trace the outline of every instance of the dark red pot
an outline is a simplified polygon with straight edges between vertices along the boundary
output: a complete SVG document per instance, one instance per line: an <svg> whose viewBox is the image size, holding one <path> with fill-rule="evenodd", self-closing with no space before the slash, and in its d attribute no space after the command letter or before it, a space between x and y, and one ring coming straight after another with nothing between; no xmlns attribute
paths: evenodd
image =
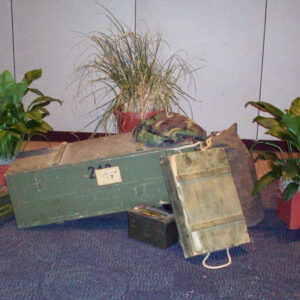
<svg viewBox="0 0 300 300"><path fill-rule="evenodd" d="M4 176L5 172L8 170L9 166L10 165L0 165L0 186L6 186L6 184Z"/></svg>
<svg viewBox="0 0 300 300"><path fill-rule="evenodd" d="M141 113L137 113L125 112L122 111L117 114L118 127L119 133L125 133L130 132L139 124L142 119L148 119L157 114L159 112L153 112L142 115Z"/></svg>
<svg viewBox="0 0 300 300"><path fill-rule="evenodd" d="M291 229L299 229L300 227L300 191L299 191L295 194L293 198L288 201L284 202L282 200L282 192L278 191L277 203L277 207L278 217L285 222L288 228Z"/></svg>

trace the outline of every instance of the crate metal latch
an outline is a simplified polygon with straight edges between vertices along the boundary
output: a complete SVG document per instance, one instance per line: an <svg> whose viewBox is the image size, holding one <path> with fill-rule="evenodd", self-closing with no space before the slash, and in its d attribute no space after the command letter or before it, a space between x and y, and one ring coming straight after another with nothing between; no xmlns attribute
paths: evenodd
<svg viewBox="0 0 300 300"><path fill-rule="evenodd" d="M38 172L34 171L36 172L33 172L33 185L37 187L35 188L39 191L41 191L42 187L41 189L41 180L39 175Z"/></svg>

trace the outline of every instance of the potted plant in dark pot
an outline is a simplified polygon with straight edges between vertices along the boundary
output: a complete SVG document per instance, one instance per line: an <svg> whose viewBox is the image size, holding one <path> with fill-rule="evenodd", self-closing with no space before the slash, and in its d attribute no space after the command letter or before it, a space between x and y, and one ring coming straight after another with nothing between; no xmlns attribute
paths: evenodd
<svg viewBox="0 0 300 300"><path fill-rule="evenodd" d="M285 142L287 146L287 153L284 155L282 148L273 142L267 142L267 144L273 146L278 152L268 151L260 151L254 161L261 159L270 161L271 170L259 179L254 187L253 194L257 193L265 187L275 181L278 181L278 215L287 225L291 229L296 229L300 228L300 194L299 190L300 182L300 160L299 156L300 148L300 98L296 98L291 104L289 109L283 111L269 103L263 102L256 102L250 101L245 105L251 105L263 112L269 113L272 117L258 116L252 120L267 129L266 133L275 137Z"/></svg>
<svg viewBox="0 0 300 300"><path fill-rule="evenodd" d="M0 74L0 185L5 185L4 176L5 171L8 169L9 165L16 155L25 148L26 144L34 135L43 135L53 129L48 123L43 120L50 113L45 107L52 102L57 102L61 104L61 100L55 99L44 95L40 90L29 87L33 81L41 77L42 73L41 68L27 72L24 76L23 80L20 83L15 81L11 73L7 69ZM27 93L32 93L38 96L25 109L23 101L24 97Z"/></svg>
<svg viewBox="0 0 300 300"><path fill-rule="evenodd" d="M107 10L107 17L111 23L111 28L106 32L94 32L87 36L88 50L92 49L92 53L88 53L87 57L76 67L76 76L79 81L79 95L86 90L87 84L91 89L91 93L82 97L96 102L96 109L100 111L99 118L95 118L96 126L95 131L102 126L106 132L111 118L117 117L119 133L131 131L138 124L141 119L146 119L161 111L169 111L175 108L186 115L179 101L186 100L196 100L179 86L180 79L186 79L193 84L193 72L197 69L193 69L178 52L165 59L160 58L162 48L165 43L160 34L152 35L148 32L143 34L133 32L124 24L115 18L112 13Z"/></svg>

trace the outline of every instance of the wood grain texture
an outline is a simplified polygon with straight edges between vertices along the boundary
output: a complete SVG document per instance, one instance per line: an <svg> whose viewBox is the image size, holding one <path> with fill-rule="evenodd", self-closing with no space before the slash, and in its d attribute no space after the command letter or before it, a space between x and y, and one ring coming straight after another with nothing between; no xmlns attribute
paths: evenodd
<svg viewBox="0 0 300 300"><path fill-rule="evenodd" d="M164 176L172 205L174 210L175 217L177 224L181 224L178 228L180 239L184 252L186 258L193 256L236 246L250 241L238 196L231 174L225 150L221 148L197 152L191 152L172 155L166 158L163 164Z"/></svg>
<svg viewBox="0 0 300 300"><path fill-rule="evenodd" d="M268 209L276 209L277 207L276 190L276 184L272 184L266 188L261 192L261 196L262 202L265 208ZM54 146L59 144L62 142L50 141L52 142L42 141L32 141L27 144L26 149L27 150L32 150L41 149ZM260 178L270 170L269 162L267 161L260 161L262 160L255 162L255 167L258 180ZM257 155L257 152L254 152L254 155Z"/></svg>

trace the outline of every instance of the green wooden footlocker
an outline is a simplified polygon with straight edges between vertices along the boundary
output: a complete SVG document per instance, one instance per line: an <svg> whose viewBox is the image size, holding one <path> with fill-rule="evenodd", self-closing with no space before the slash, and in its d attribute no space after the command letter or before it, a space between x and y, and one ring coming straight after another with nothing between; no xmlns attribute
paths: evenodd
<svg viewBox="0 0 300 300"><path fill-rule="evenodd" d="M156 205L169 202L168 193L166 189L160 165L160 159L167 155L178 152L177 148L159 149L147 148L133 140L131 133L115 135L71 143L63 143L57 146L39 150L22 152L14 161L6 173L5 177L9 193L13 206L18 226L23 228L60 222L82 218L96 216L128 210L141 203L146 203L150 205Z"/></svg>

